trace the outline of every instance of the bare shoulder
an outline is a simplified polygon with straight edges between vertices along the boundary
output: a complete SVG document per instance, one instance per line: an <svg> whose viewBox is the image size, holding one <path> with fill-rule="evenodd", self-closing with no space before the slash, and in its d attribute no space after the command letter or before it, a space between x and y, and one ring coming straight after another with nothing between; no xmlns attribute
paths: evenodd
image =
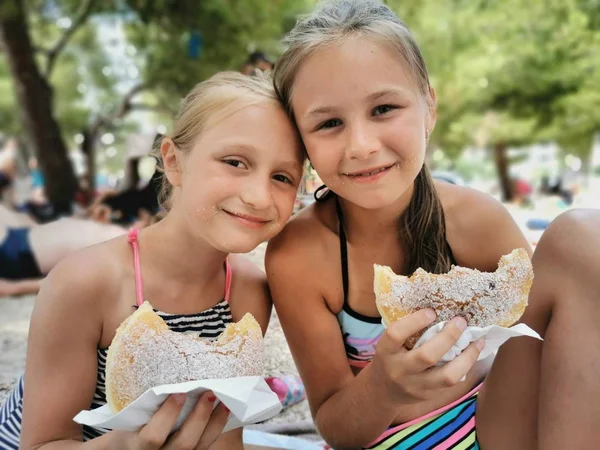
<svg viewBox="0 0 600 450"><path fill-rule="evenodd" d="M49 274L42 283L32 314L30 332L34 336L51 334L53 342L66 343L76 338L91 349L97 348L102 340L107 316L113 313L118 296L120 272L111 258L112 252L103 244L76 252L63 259ZM39 344L39 339L33 341Z"/></svg>
<svg viewBox="0 0 600 450"><path fill-rule="evenodd" d="M260 324L264 334L268 326L272 307L272 303L270 297L265 273L252 261L247 257L243 255L230 255L228 258L232 271L232 284L230 298L230 304L234 318L236 321L241 319L245 313L250 312Z"/></svg>
<svg viewBox="0 0 600 450"><path fill-rule="evenodd" d="M114 262L114 252L111 248L115 243L105 243L86 248L67 256L54 267L42 283L40 294L36 303L57 302L63 307L87 310L89 308L97 311L105 308L101 299L113 298L112 293L117 294L117 281L120 277L120 272Z"/></svg>
<svg viewBox="0 0 600 450"><path fill-rule="evenodd" d="M267 277L271 276L275 268L284 269L288 272L297 267L302 267L304 272L317 270L325 255L332 250L332 238L338 239L336 234L333 230L335 226L330 205L315 203L301 211L291 219L277 236L270 240L267 248L265 261Z"/></svg>
<svg viewBox="0 0 600 450"><path fill-rule="evenodd" d="M531 249L525 237L509 212L501 203L489 195L473 189L440 182L435 185L444 209L447 232L447 238L458 264L487 271L494 271L501 256L510 252L516 248L525 248L531 255Z"/></svg>

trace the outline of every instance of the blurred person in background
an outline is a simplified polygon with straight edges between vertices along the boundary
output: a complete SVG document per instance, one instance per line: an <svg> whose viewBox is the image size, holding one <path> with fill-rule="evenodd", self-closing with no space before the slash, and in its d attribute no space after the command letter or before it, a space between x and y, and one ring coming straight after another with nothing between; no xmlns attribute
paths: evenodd
<svg viewBox="0 0 600 450"><path fill-rule="evenodd" d="M0 212L0 296L17 296L37 293L46 274L66 256L76 251L111 239L126 234L128 229L120 226L98 221L74 218L64 218L43 224L35 224L24 215L3 208ZM135 227L142 229L158 220L154 217L145 215L135 222Z"/></svg>
<svg viewBox="0 0 600 450"><path fill-rule="evenodd" d="M267 72L273 70L274 66L274 63L270 61L264 53L260 51L255 51L249 55L248 59L243 65L240 71L246 75L254 75L258 69L263 72Z"/></svg>

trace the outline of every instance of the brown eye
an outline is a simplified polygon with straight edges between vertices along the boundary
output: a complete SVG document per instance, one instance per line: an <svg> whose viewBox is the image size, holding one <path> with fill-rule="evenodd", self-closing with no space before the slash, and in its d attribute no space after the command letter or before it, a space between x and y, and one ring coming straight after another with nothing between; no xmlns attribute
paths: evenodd
<svg viewBox="0 0 600 450"><path fill-rule="evenodd" d="M391 105L382 105L375 107L372 113L372 114L376 116L379 115L384 114L394 109L396 109L396 107Z"/></svg>
<svg viewBox="0 0 600 450"><path fill-rule="evenodd" d="M278 174L279 175L274 175L273 178L274 179L277 181L289 184L293 184L292 180L288 177L284 175Z"/></svg>
<svg viewBox="0 0 600 450"><path fill-rule="evenodd" d="M226 164L236 168L244 168L246 167L244 163L238 160L234 159L226 159L222 161Z"/></svg>
<svg viewBox="0 0 600 450"><path fill-rule="evenodd" d="M342 124L341 120L337 119L331 119L326 121L319 125L317 129L326 129L333 128Z"/></svg>

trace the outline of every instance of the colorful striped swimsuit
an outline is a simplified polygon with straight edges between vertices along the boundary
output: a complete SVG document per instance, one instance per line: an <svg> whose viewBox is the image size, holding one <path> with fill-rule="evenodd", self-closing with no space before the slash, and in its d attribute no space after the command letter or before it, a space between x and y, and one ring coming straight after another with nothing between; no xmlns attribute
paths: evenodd
<svg viewBox="0 0 600 450"><path fill-rule="evenodd" d="M475 419L476 400L481 384L466 395L454 402L424 416L403 424L391 427L365 449L374 450L414 450L479 449L476 436ZM349 364L354 367L365 368L375 356L375 348L385 329L379 317L371 317L363 315L353 310L348 303L349 286L347 244L340 201L335 197L338 220L344 301L342 310L336 315L340 326ZM315 194L316 201L324 201L328 195L317 197L318 190Z"/></svg>
<svg viewBox="0 0 600 450"><path fill-rule="evenodd" d="M479 445L477 441L475 421L476 405L477 397L481 384L461 398L446 406L421 417L398 426L392 427L365 449L371 450L450 450L479 450Z"/></svg>
<svg viewBox="0 0 600 450"><path fill-rule="evenodd" d="M232 278L232 273L229 265L226 261L225 267L226 273L225 294L224 299L213 307L199 313L179 315L156 311L173 331L191 334L210 340L216 339L225 329L226 325L233 322L231 311L228 303ZM4 404L0 408L0 450L19 450L23 403L24 381L22 376L14 389ZM106 404L105 379L106 360L108 349L99 348L97 351L98 363L96 388L90 409L95 409ZM128 239L133 248L136 285L136 298L137 306L141 305L144 299L141 272L139 260L138 231L134 229L129 234ZM83 426L83 440L87 441L100 436L111 430Z"/></svg>

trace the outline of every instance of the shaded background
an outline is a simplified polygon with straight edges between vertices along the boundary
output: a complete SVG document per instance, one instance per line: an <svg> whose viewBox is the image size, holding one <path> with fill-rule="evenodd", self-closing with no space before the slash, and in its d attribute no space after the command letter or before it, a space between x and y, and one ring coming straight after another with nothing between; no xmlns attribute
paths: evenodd
<svg viewBox="0 0 600 450"><path fill-rule="evenodd" d="M182 0L4 0L0 5L0 148L11 148L19 154L18 176L26 178L37 161L44 180L45 197L60 210L68 210L83 178L91 194L126 183L126 159L147 153L155 134L168 131L180 100L196 83L220 70L243 70L249 54L258 49L274 61L283 50L280 39L292 27L297 15L310 9L316 2L308 0ZM600 51L600 0L435 0L411 1L391 0L387 2L412 29L424 53L438 97L438 122L428 150L429 164L440 176L487 191L507 202L552 192L569 204L579 196L599 196L600 146L597 133L600 125ZM142 180L153 172L151 162L140 166ZM309 173L308 191L315 184Z"/></svg>

